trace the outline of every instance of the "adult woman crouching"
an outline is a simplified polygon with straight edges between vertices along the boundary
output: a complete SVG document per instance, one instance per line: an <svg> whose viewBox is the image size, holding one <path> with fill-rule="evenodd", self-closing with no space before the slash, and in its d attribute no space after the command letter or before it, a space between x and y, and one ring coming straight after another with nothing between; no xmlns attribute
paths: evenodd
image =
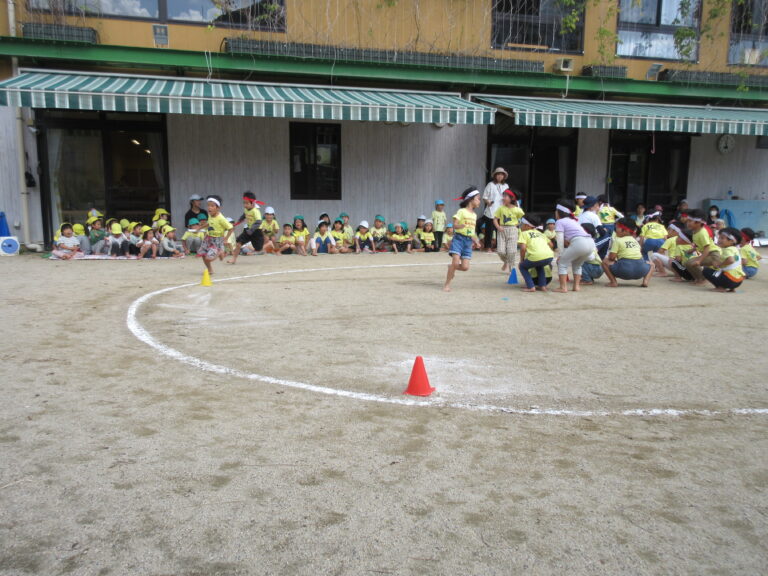
<svg viewBox="0 0 768 576"><path fill-rule="evenodd" d="M557 245L563 248L557 261L559 281L559 288L555 292L567 293L568 289L568 269L572 267L573 277L573 291L579 291L582 273L582 264L590 258L596 246L592 237L578 222L573 212L575 207L568 200L559 200L554 214L557 220L555 226Z"/></svg>

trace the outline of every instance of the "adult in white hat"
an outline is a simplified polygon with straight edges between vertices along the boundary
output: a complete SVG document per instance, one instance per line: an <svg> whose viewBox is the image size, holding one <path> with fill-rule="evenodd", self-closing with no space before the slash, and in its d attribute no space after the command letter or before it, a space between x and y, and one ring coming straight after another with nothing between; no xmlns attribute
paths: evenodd
<svg viewBox="0 0 768 576"><path fill-rule="evenodd" d="M486 252L492 252L492 246L493 236L495 229L493 221L494 215L496 211L502 204L502 195L510 187L505 183L509 173L502 167L497 167L492 174L492 179L485 188L482 197L483 214L478 223L478 236L481 230L484 235L483 242L483 246Z"/></svg>
<svg viewBox="0 0 768 576"><path fill-rule="evenodd" d="M190 209L186 213L184 217L184 223L186 228L190 227L189 221L194 218L199 219L200 215L208 216L206 210L202 209L200 204L203 199L200 195L194 194L189 197Z"/></svg>

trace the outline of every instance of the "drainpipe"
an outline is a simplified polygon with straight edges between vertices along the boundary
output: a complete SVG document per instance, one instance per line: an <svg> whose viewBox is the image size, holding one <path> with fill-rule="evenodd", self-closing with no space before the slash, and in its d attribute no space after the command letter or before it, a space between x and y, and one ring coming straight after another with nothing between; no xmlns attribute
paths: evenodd
<svg viewBox="0 0 768 576"><path fill-rule="evenodd" d="M24 140L24 121L21 107L16 107L17 143L19 148L17 158L22 215L22 224L23 244L29 249L38 252L42 251L42 247L36 244L31 244L29 206L29 192L27 188L25 175L26 169L25 149ZM7 0L8 9L9 37L16 37L16 22L14 0ZM11 61L12 74L15 76L18 72L18 59L14 56Z"/></svg>

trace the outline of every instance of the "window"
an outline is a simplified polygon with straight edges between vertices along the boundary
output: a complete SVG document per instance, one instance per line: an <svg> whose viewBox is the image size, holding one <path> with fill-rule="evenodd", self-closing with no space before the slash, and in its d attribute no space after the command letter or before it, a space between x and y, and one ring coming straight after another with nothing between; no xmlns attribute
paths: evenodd
<svg viewBox="0 0 768 576"><path fill-rule="evenodd" d="M695 61L698 56L698 35L700 0L620 0L617 55L628 57Z"/></svg>
<svg viewBox="0 0 768 576"><path fill-rule="evenodd" d="M286 28L285 7L285 0L210 0L167 0L168 20L196 22L209 22L219 26L226 26L244 28L251 30L262 30L278 32L284 32Z"/></svg>
<svg viewBox="0 0 768 576"><path fill-rule="evenodd" d="M60 14L76 14L82 16L112 16L135 19L151 19L163 22L170 21L209 23L219 26L278 32L286 32L285 0L29 0L29 9Z"/></svg>
<svg viewBox="0 0 768 576"><path fill-rule="evenodd" d="M341 200L341 125L336 124L290 123L290 134L291 200Z"/></svg>
<svg viewBox="0 0 768 576"><path fill-rule="evenodd" d="M567 6L559 0L494 0L492 15L492 47L502 49L523 49L547 51L581 52L583 44L583 3L577 3L577 6ZM575 24L571 30L564 22L574 20L573 15L579 16Z"/></svg>
<svg viewBox="0 0 768 576"><path fill-rule="evenodd" d="M76 14L84 16L115 16L139 19L157 19L159 15L159 0L30 0L29 5L31 9L48 11L63 14Z"/></svg>
<svg viewBox="0 0 768 576"><path fill-rule="evenodd" d="M734 0L733 5L729 54L729 64L739 64L768 66L768 0Z"/></svg>

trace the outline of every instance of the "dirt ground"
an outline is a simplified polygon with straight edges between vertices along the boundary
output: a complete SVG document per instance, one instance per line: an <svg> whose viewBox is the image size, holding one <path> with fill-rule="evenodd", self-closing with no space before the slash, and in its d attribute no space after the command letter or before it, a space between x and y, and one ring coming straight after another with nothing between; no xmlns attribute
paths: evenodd
<svg viewBox="0 0 768 576"><path fill-rule="evenodd" d="M217 265L215 279L245 277L200 287L200 261L49 262L34 255L0 259L2 393L0 436L0 574L167 575L316 574L635 574L764 574L768 572L768 412L766 340L768 270L731 295L655 278L647 291L633 283L616 289L586 286L581 294L525 294L507 283L494 256L477 255L470 273L457 275L452 294L443 293L445 254L322 256L318 258L243 256L235 267ZM422 355L435 393L421 406L399 405L415 355ZM174 358L138 339L127 327L130 304L152 291L192 284L147 298L134 317L151 341ZM322 386L329 394L289 386ZM230 374L201 369L215 364Z"/></svg>

